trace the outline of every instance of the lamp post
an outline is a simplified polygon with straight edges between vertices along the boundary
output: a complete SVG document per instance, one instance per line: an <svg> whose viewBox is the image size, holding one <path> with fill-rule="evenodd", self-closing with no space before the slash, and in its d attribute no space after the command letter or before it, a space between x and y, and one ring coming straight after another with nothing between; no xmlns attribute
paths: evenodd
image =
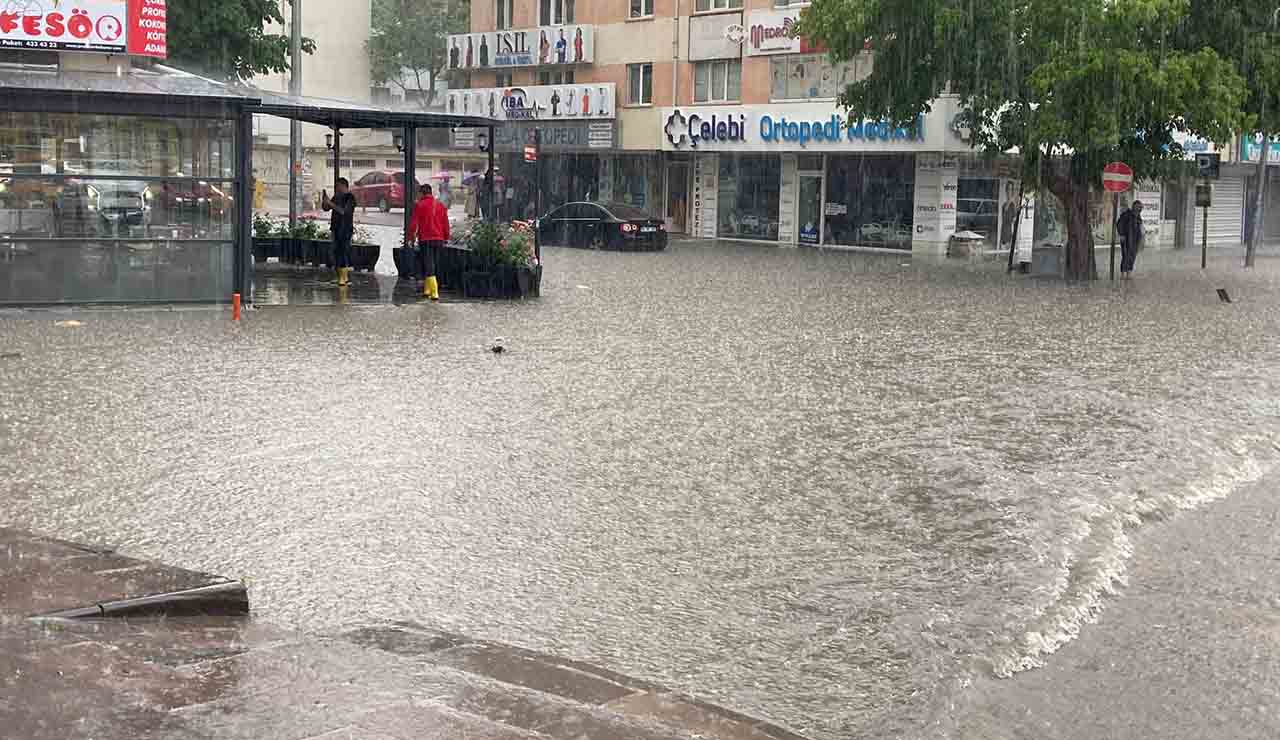
<svg viewBox="0 0 1280 740"><path fill-rule="evenodd" d="M289 222L291 227L296 223L301 199L298 178L301 167L302 154L301 147L301 124L297 119L291 119L290 124L289 166ZM290 70L289 91L292 96L301 96L301 34L302 0L291 0L292 8L290 34Z"/></svg>
<svg viewBox="0 0 1280 740"><path fill-rule="evenodd" d="M1254 267L1257 243L1262 235L1267 175L1267 170L1270 147L1266 119L1267 103L1271 93L1265 84L1259 84L1261 94L1259 124L1261 132L1261 148L1256 176L1254 215L1246 245L1245 268ZM1273 10L1271 17L1270 30L1275 31L1280 14L1280 6Z"/></svg>

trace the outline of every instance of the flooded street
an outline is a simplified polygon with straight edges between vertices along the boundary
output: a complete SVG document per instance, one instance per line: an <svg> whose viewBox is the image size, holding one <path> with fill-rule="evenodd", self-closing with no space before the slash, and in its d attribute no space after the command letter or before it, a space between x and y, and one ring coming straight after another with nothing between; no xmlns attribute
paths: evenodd
<svg viewBox="0 0 1280 740"><path fill-rule="evenodd" d="M1196 254L1143 255L1132 285L1071 286L908 257L682 243L655 255L547 249L542 299L521 304L469 303L261 308L234 326L223 310L83 311L80 327L57 327L58 312L0 313L0 522L68 539L107 541L126 553L247 579L258 618L323 631L376 618L405 619L589 661L684 690L818 738L916 736L977 675L1006 675L1035 666L1075 633L1123 575L1134 527L1232 494L1280 461L1280 258L1264 257L1252 273L1219 256L1202 277ZM1235 304L1219 303L1218 287L1229 288Z"/></svg>

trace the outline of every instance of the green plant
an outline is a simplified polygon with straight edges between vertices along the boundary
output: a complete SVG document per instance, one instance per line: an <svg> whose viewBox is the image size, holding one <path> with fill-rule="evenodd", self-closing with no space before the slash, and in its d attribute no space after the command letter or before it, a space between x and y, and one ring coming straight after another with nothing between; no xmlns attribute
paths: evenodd
<svg viewBox="0 0 1280 740"><path fill-rule="evenodd" d="M315 220L298 220L293 227L291 236L296 239L307 240L318 240L322 238L320 235L321 230L319 225Z"/></svg>
<svg viewBox="0 0 1280 740"><path fill-rule="evenodd" d="M534 264L533 233L526 224L514 225L504 230L500 241L501 246L498 263L518 267L528 267Z"/></svg>
<svg viewBox="0 0 1280 740"><path fill-rule="evenodd" d="M280 238L288 238L292 236L292 231L287 221L282 221L274 224L273 229L269 236Z"/></svg>
<svg viewBox="0 0 1280 740"><path fill-rule="evenodd" d="M501 232L495 224L481 222L473 225L468 231L466 237L466 244L474 256L483 263L492 265L500 263L503 248Z"/></svg>

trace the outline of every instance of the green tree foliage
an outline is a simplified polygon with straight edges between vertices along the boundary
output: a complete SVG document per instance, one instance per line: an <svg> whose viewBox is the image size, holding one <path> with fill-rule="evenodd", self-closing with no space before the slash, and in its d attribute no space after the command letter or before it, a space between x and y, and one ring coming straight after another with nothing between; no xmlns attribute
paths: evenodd
<svg viewBox="0 0 1280 740"><path fill-rule="evenodd" d="M436 82L447 66L447 35L466 32L469 26L470 6L468 0L372 0L372 34L366 45L370 60L372 82L399 89L407 100L416 100L424 109L434 102Z"/></svg>
<svg viewBox="0 0 1280 740"><path fill-rule="evenodd" d="M245 80L257 75L288 72L290 65L290 39L287 33L269 33L264 29L269 22L282 29L284 21L279 0L168 0L168 20L167 37L170 61L176 66L217 78L232 80ZM309 54L315 51L314 40L303 37L302 51Z"/></svg>
<svg viewBox="0 0 1280 740"><path fill-rule="evenodd" d="M1230 49L1213 45L1194 27L1196 18L1221 12L1224 3L1205 0L902 0L815 0L801 18L799 32L826 45L836 59L849 59L869 43L876 56L871 77L848 86L840 98L853 115L908 121L946 91L957 96L963 122L972 130L975 146L988 153L1016 151L1022 155L1025 180L1057 196L1068 214L1067 277L1078 280L1095 278L1089 204L1089 190L1100 188L1102 166L1116 159L1130 164L1139 178L1165 176L1183 166L1183 151L1173 138L1178 131L1223 143L1251 120L1245 110L1246 82Z"/></svg>

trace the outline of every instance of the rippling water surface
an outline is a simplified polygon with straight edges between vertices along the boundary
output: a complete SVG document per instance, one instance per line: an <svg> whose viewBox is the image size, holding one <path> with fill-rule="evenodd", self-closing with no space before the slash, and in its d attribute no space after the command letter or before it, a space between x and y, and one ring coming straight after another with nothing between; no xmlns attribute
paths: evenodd
<svg viewBox="0 0 1280 740"><path fill-rule="evenodd" d="M549 250L543 299L529 303L262 309L234 327L221 311L88 312L79 328L54 327L57 316L30 312L0 317L0 370L0 519L67 538L105 540L130 553L248 578L260 617L319 631L374 618L405 618L585 659L668 684L823 738L915 734L962 692L967 675L1030 668L1075 632L1121 575L1135 525L1227 494L1280 459L1280 261L1245 275L1226 260L1211 266L1212 281L1169 257L1123 291L1008 278L996 271L904 263L907 258L678 244L665 254L635 255ZM1239 302L1220 305L1211 288L1229 286ZM505 337L508 353L487 351L495 336Z"/></svg>

